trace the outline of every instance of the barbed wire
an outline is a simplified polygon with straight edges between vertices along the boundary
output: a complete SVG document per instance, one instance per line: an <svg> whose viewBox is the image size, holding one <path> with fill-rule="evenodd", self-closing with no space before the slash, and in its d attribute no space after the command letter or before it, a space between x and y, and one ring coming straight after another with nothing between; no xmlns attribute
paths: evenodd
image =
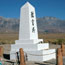
<svg viewBox="0 0 65 65"><path fill-rule="evenodd" d="M43 56L53 54L57 52L55 52L47 54L40 54L42 55L34 54L28 53L24 51L24 54L28 55L37 56ZM17 52L15 53L11 53L13 54L17 54ZM18 51L18 53L19 53L19 52Z"/></svg>
<svg viewBox="0 0 65 65"><path fill-rule="evenodd" d="M37 56L43 56L53 54L57 52L55 52L47 54L42 54L40 55L36 54L32 54L24 52L25 53L28 55Z"/></svg>

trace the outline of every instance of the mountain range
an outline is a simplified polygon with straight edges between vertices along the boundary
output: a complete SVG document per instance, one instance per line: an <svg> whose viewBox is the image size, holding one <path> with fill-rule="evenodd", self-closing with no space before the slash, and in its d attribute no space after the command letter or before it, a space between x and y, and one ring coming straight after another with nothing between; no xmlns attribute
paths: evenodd
<svg viewBox="0 0 65 65"><path fill-rule="evenodd" d="M55 17L50 17L46 16L46 17L37 18L37 25L39 33L65 33L65 20L62 20ZM20 20L15 18L7 18L0 16L0 33L18 33L19 29L19 24Z"/></svg>

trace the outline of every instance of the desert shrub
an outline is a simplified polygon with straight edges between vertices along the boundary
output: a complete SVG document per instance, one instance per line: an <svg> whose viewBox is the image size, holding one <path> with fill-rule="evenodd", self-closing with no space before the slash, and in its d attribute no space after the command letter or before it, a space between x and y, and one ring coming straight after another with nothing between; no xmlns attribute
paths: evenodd
<svg viewBox="0 0 65 65"><path fill-rule="evenodd" d="M2 45L7 43L3 42L0 42L1 45L2 43Z"/></svg>
<svg viewBox="0 0 65 65"><path fill-rule="evenodd" d="M14 44L16 42L13 40L0 40L0 45L7 44Z"/></svg>
<svg viewBox="0 0 65 65"><path fill-rule="evenodd" d="M58 39L57 43L60 44L65 43L65 39Z"/></svg>
<svg viewBox="0 0 65 65"><path fill-rule="evenodd" d="M65 45L65 39L58 39L56 40L51 43L56 44L62 45L60 44L64 43Z"/></svg>
<svg viewBox="0 0 65 65"><path fill-rule="evenodd" d="M57 42L60 46L61 43L62 45L63 39L58 39Z"/></svg>
<svg viewBox="0 0 65 65"><path fill-rule="evenodd" d="M57 44L57 41L53 41L52 44Z"/></svg>

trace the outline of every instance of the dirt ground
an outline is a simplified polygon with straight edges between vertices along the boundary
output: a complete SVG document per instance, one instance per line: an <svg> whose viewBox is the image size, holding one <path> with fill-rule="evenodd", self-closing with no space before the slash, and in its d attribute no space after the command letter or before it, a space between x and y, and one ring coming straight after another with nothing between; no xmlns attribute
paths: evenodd
<svg viewBox="0 0 65 65"><path fill-rule="evenodd" d="M5 47L4 48L4 57L5 59L8 58L7 60L8 61L0 61L1 62L2 62L3 65L19 65L17 63L12 61L13 62L9 61L8 62L9 58L9 55L11 47L11 45L10 44L6 44L1 46ZM53 59L45 62L36 62L26 61L26 65L56 65L56 60ZM50 44L50 48L52 49L53 48L58 49L56 48L60 48L60 45L56 45ZM63 62L64 64L62 65L65 65L65 57L63 57Z"/></svg>

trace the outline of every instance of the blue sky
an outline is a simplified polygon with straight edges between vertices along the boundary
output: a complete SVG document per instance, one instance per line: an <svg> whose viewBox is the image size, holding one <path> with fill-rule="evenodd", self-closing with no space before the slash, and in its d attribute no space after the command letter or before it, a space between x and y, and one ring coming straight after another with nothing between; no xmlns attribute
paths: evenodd
<svg viewBox="0 0 65 65"><path fill-rule="evenodd" d="M36 16L39 17L50 16L59 18L65 20L65 0L4 0L0 0L0 16L2 16L8 18L19 18L20 16L20 7L26 3L28 1L36 8Z"/></svg>

